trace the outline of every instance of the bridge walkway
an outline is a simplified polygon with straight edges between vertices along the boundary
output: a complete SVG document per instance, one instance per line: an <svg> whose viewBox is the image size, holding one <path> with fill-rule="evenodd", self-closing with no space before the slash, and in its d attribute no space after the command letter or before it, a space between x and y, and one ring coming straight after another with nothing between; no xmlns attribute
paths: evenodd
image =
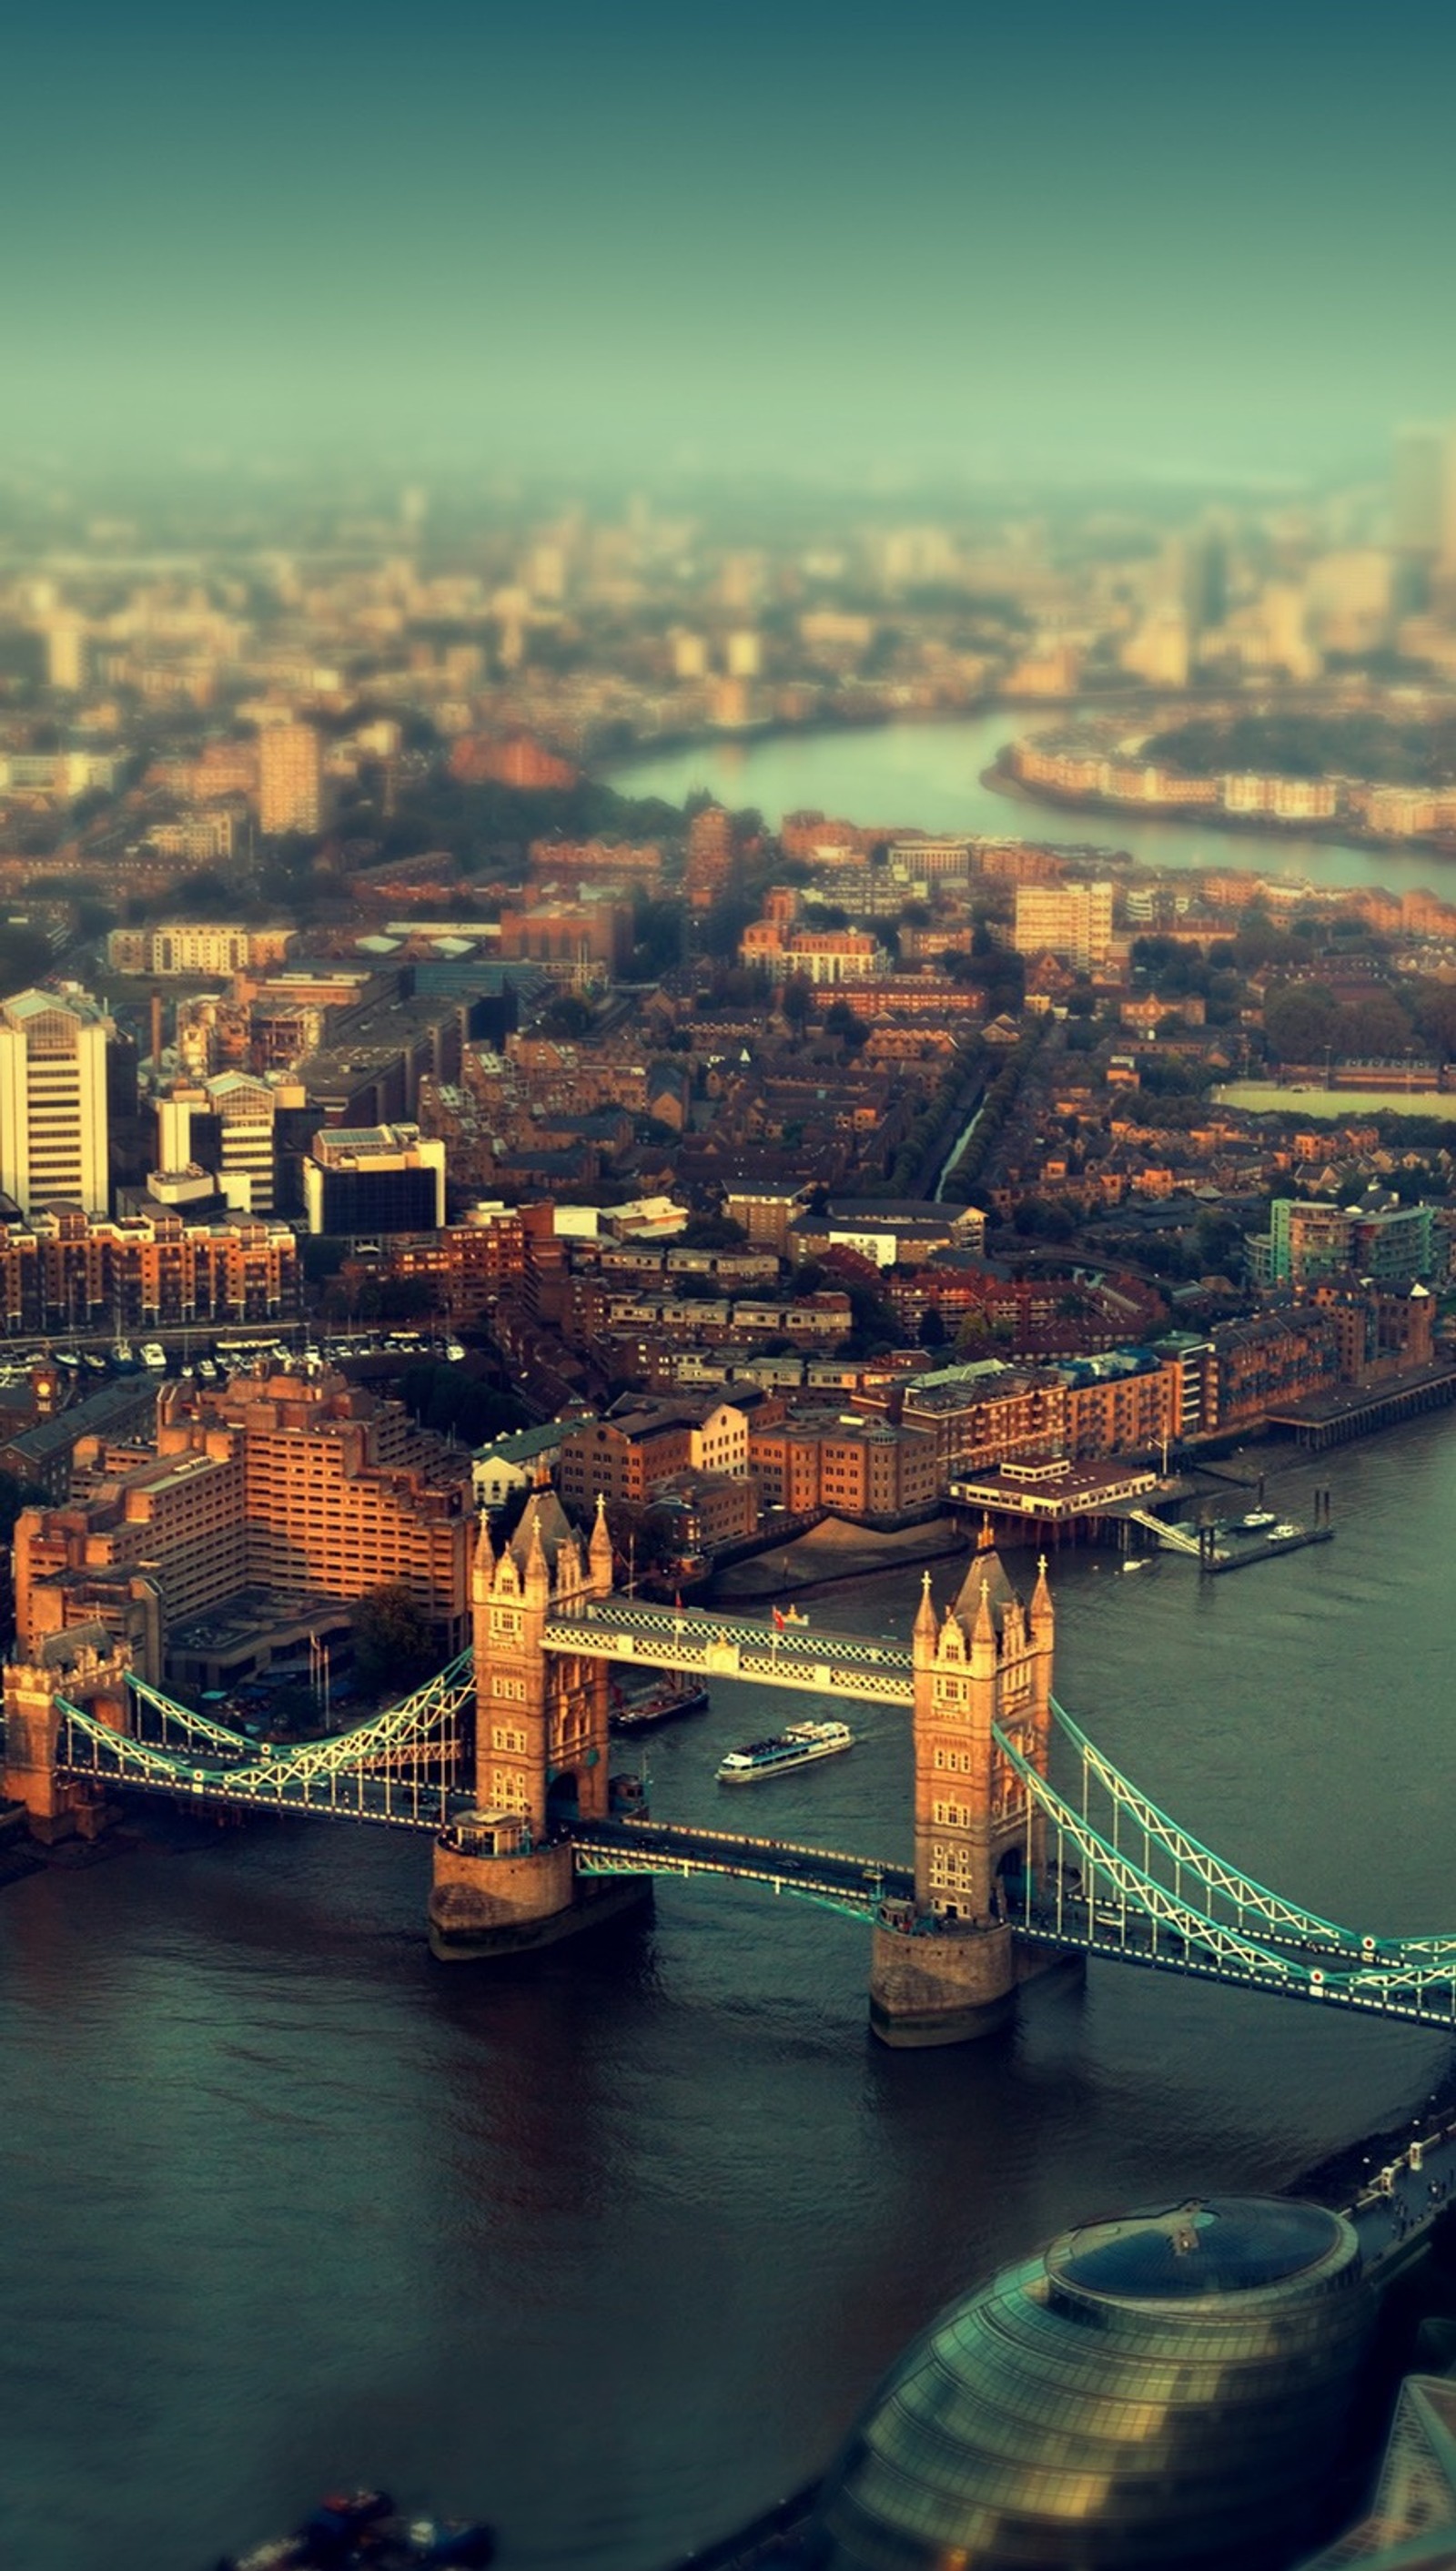
<svg viewBox="0 0 1456 2571"><path fill-rule="evenodd" d="M1150 1511L1135 1506L1122 1512L1127 1520L1154 1534L1163 1548L1197 1558L1201 1552L1199 1541Z"/></svg>
<svg viewBox="0 0 1456 2571"><path fill-rule="evenodd" d="M728 1619L701 1609L653 1608L613 1597L590 1604L579 1614L553 1616L546 1625L542 1643L548 1652L636 1662L644 1666L728 1678L755 1679L779 1688L912 1707L913 1669L910 1653L896 1646L789 1625L781 1629L757 1620Z"/></svg>

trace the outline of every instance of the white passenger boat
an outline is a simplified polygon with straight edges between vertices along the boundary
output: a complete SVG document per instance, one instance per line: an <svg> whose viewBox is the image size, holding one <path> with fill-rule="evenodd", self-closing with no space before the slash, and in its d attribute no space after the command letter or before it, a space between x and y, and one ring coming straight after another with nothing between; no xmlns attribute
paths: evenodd
<svg viewBox="0 0 1456 2571"><path fill-rule="evenodd" d="M854 1736L846 1725L838 1721L819 1722L807 1721L788 1726L783 1734L751 1743L728 1753L717 1770L718 1783L728 1785L745 1785L847 1751L854 1746Z"/></svg>

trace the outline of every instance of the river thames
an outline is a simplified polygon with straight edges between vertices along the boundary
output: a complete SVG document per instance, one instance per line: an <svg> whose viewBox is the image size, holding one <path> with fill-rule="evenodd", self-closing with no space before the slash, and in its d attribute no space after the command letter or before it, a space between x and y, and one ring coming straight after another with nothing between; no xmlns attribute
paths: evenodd
<svg viewBox="0 0 1456 2571"><path fill-rule="evenodd" d="M1450 863L1428 851L1330 843L1281 831L1220 829L1068 807L1001 792L980 781L1005 742L1022 733L1109 712L1106 707L1003 707L964 721L912 722L859 729L778 734L745 743L723 738L632 760L612 769L610 782L624 793L662 796L675 802L703 787L733 807L752 806L774 826L786 811L808 807L861 824L983 833L1127 851L1151 868L1230 867L1295 877L1325 889L1377 881L1396 893L1424 885L1441 892L1454 879ZM1143 719L1129 708L1128 729L1138 730Z"/></svg>
<svg viewBox="0 0 1456 2571"><path fill-rule="evenodd" d="M4 2065L0 2518L14 2571L192 2571L291 2520L333 2479L379 2479L409 2499L495 2518L505 2566L653 2571L809 2475L900 2343L957 2288L1071 2220L1178 2191L1282 2184L1328 2153L1423 2107L1452 2049L1415 2031L1102 1964L1084 1989L1032 1992L1015 2031L965 2051L889 2055L866 2035L864 1927L756 1890L664 1885L653 1922L507 1975L433 1965L424 1946L425 1848L350 1825L277 1824L191 1832L77 1873L47 1870L0 1892L0 2058ZM1129 1580L1110 1556L1062 1557L1057 1692L1124 1769L1208 1842L1320 1912L1375 1930L1456 1929L1450 1821L1456 1774L1447 1535L1456 1514L1456 1422L1439 1416L1320 1462L1334 1493L1336 1541L1212 1583L1175 1557ZM750 1826L892 1856L908 1853L906 1717L860 1709L853 1755L762 1787ZM782 1702L724 1685L710 1712L651 1743L651 1796L665 1816L721 1814L717 1757L782 1712ZM905 1637L920 1582L904 1568L813 1601L821 1625ZM1279 1507L1308 1508L1314 1467L1278 1476ZM959 1567L934 1571L942 1604Z"/></svg>

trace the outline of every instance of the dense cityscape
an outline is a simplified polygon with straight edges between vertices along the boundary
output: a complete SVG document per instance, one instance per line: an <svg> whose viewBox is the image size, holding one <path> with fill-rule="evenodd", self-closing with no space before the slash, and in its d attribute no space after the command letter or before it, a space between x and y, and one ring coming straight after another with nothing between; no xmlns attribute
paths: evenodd
<svg viewBox="0 0 1456 2571"><path fill-rule="evenodd" d="M1130 508L763 528L743 502L469 511L450 489L296 497L224 532L200 491L105 517L16 476L6 497L0 1052L0 1485L13 1544L4 1862L15 1887L128 1846L189 1795L238 1819L290 1807L434 1832L428 1949L479 1968L638 1913L655 1877L758 1879L873 1918L869 2026L888 2047L939 2048L1000 2025L1026 1975L1114 1950L1165 1965L1423 2020L1449 1996L1398 1947L1273 1924L1230 1951L1221 1860L1191 1911L1184 1866L1127 1879L1055 1800L1015 1802L1057 1767L1050 1554L1201 1577L1328 1539L1329 1488L1264 1507L1265 1479L1452 1403L1456 913L1442 876L1456 574L1456 437L1403 434L1389 491L1202 513L1188 526ZM710 1674L913 1709L914 1868L740 1834L649 1803L647 1733L709 1703ZM900 738L928 716L995 750L973 777L998 826L937 827L911 778L899 803L830 810L637 782L763 746ZM723 2560L876 2561L901 2504L851 2460L732 2539ZM1423 2213L1402 2214L1400 2154L1317 2249L1377 2276L1438 2213L1447 2145L1432 2123ZM928 1568L908 1653L855 1639L854 1585ZM1273 2565L1359 2494L1252 2488ZM1261 2277L1273 2211L1211 2196L1228 2294ZM1149 809L1187 834L1167 863L1056 815L1062 803ZM1086 2274L1133 2280L1193 2216L1133 2218ZM729 1753L719 1779L851 1745L821 1721ZM326 2542L446 2561L411 2542L361 2497ZM1424 843L1429 882L1390 884L1359 850L1395 836ZM1242 2472L1229 2525L1202 2503L1199 2559L1230 2559ZM1328 2355L1332 2417L1366 2332ZM317 2528L255 2560L319 2560ZM949 1557L955 1604L942 1625L927 1584ZM1352 873L1317 870L1320 829Z"/></svg>
<svg viewBox="0 0 1456 2571"><path fill-rule="evenodd" d="M0 2563L44 2571L1456 2571L1456 1995L1449 1538L1456 1488L1456 393L1445 337L1452 180L1415 107L1443 95L1450 27L1420 9L1373 33L1295 8L1175 27L1144 12L768 11L371 9L198 19L82 6L7 37L0 521Z"/></svg>

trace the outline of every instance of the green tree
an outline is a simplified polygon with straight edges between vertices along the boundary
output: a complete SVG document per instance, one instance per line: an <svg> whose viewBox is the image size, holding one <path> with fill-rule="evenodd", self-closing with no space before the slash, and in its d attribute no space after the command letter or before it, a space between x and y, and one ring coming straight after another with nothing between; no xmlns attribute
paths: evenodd
<svg viewBox="0 0 1456 2571"><path fill-rule="evenodd" d="M801 974L792 974L784 980L780 997L780 1008L786 1022L800 1032L813 1012L813 988L807 977Z"/></svg>
<svg viewBox="0 0 1456 2571"><path fill-rule="evenodd" d="M1318 1059L1327 1046L1334 1047L1339 1041L1340 1011L1332 993L1322 984L1285 984L1269 994L1264 1007L1264 1033L1271 1054L1279 1061L1311 1062Z"/></svg>
<svg viewBox="0 0 1456 2571"><path fill-rule="evenodd" d="M430 1627L405 1583L378 1586L355 1603L351 1611L355 1665L365 1688L388 1687L402 1695L427 1675L435 1655Z"/></svg>
<svg viewBox="0 0 1456 2571"><path fill-rule="evenodd" d="M1430 980L1417 982L1414 994L1415 1022L1420 1033L1432 1047L1448 1058L1456 1055L1456 985Z"/></svg>
<svg viewBox="0 0 1456 2571"><path fill-rule="evenodd" d="M676 1245L684 1248L713 1251L732 1251L744 1248L747 1243L747 1235L742 1225L735 1220L721 1214L705 1214L692 1217L678 1236Z"/></svg>
<svg viewBox="0 0 1456 2571"><path fill-rule="evenodd" d="M858 1016L846 999L839 998L832 1003L825 1015L825 1031L837 1038L846 1053L860 1050L868 1040L869 1028Z"/></svg>

